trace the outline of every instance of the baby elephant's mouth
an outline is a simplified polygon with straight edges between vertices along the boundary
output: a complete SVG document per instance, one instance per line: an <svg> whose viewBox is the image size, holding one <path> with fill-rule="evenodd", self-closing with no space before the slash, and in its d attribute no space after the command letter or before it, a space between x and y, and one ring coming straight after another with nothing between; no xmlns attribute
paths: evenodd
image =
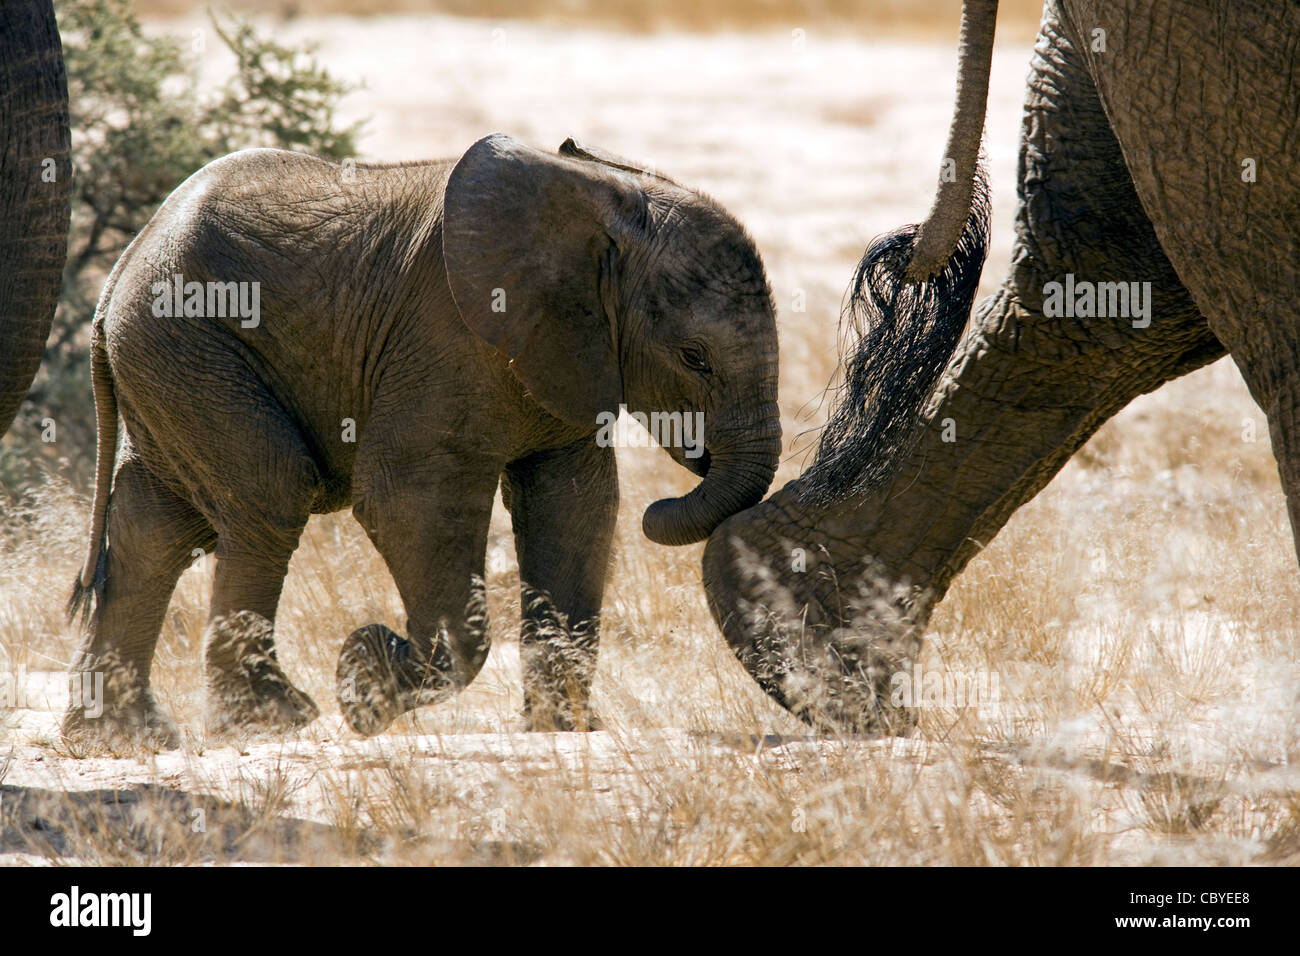
<svg viewBox="0 0 1300 956"><path fill-rule="evenodd" d="M681 460L683 465L700 478L705 477L709 471L711 459L710 453L706 446L697 457L692 457L688 454L684 454ZM687 448L687 452L692 452L695 450Z"/></svg>

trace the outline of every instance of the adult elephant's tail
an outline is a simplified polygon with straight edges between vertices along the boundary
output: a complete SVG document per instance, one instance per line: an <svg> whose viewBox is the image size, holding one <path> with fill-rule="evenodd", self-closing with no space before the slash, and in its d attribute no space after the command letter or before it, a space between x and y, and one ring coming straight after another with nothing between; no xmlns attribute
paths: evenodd
<svg viewBox="0 0 1300 956"><path fill-rule="evenodd" d="M985 119L998 0L963 0L956 98L939 184L934 203L926 219L917 229L907 273L909 281L918 282L934 276L949 265L967 228L969 218L979 195L983 174L979 155Z"/></svg>
<svg viewBox="0 0 1300 956"><path fill-rule="evenodd" d="M844 319L856 339L844 356L842 395L822 435L816 460L803 480L812 499L826 501L878 487L890 478L919 434L915 422L958 344L973 304L987 252L990 206L981 150L997 8L997 0L964 0L956 98L935 201L924 222L905 226L875 240L866 250L852 280Z"/></svg>

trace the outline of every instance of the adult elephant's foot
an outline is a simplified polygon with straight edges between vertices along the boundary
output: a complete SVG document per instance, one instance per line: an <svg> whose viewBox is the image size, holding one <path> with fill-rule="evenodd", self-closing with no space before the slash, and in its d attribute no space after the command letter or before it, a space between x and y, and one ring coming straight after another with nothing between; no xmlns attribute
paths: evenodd
<svg viewBox="0 0 1300 956"><path fill-rule="evenodd" d="M807 723L825 733L838 734L851 733L869 736L909 736L916 730L919 712L916 707L899 705L893 676L907 674L897 663L863 665L853 661L845 669L812 668L792 680L783 681L782 688L791 703L791 710ZM814 676L815 683L810 687L807 682Z"/></svg>
<svg viewBox="0 0 1300 956"><path fill-rule="evenodd" d="M205 658L206 722L209 733L219 736L290 733L307 725L319 717L319 710L311 698L295 686L280 667L274 647L272 623L261 615L248 611L242 611L230 616L213 619L205 635Z"/></svg>
<svg viewBox="0 0 1300 956"><path fill-rule="evenodd" d="M176 727L158 705L148 684L140 678L138 669L117 663L111 655L97 661L92 668L78 668L69 675L70 704L61 723L61 739L70 752L78 756L97 754L119 754L147 750L156 751L174 749L180 746L180 736Z"/></svg>
<svg viewBox="0 0 1300 956"><path fill-rule="evenodd" d="M447 675L452 671L445 646L440 643L432 661L425 663L418 658L410 642L383 625L371 624L354 631L347 639L341 649L336 672L338 700L345 721L357 733L367 737L380 733L404 712L446 699L454 683Z"/></svg>

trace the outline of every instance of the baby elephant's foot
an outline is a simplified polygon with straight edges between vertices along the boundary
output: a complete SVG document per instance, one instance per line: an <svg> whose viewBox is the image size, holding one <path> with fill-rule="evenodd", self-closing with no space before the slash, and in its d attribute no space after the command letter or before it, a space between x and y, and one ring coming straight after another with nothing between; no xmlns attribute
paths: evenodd
<svg viewBox="0 0 1300 956"><path fill-rule="evenodd" d="M241 611L231 616L218 618L211 622L205 636L207 729L217 736L252 734L280 734L292 732L314 721L320 713L310 697L294 686L279 665L273 642L273 624L255 612Z"/></svg>
<svg viewBox="0 0 1300 956"><path fill-rule="evenodd" d="M431 665L424 665L417 659L409 642L383 625L371 624L354 631L346 640L340 653L336 672L339 706L347 723L358 735L371 736L380 733L402 714L412 709L441 701L448 696L452 683L445 676L450 667L440 666L436 656Z"/></svg>
<svg viewBox="0 0 1300 956"><path fill-rule="evenodd" d="M546 715L542 715L525 712L521 717L519 725L523 732L596 732L604 729L603 723L597 715L589 712L583 720L573 719L565 715L552 712Z"/></svg>
<svg viewBox="0 0 1300 956"><path fill-rule="evenodd" d="M61 724L61 736L69 751L77 755L130 753L141 750L159 751L178 748L180 737L176 727L158 705L151 690L133 668L115 665L109 660L101 661L95 670L78 670L69 675L70 703Z"/></svg>

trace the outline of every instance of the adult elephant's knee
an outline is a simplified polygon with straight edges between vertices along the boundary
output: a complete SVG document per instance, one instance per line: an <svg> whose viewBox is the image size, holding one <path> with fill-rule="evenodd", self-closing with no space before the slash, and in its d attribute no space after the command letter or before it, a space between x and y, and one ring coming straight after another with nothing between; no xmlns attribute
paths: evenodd
<svg viewBox="0 0 1300 956"><path fill-rule="evenodd" d="M349 727L365 737L380 733L406 711L444 701L468 685L482 668L489 651L485 590L482 578L474 578L464 620L454 629L439 625L435 640L407 640L382 624L368 624L349 635L340 652L336 672L336 687L340 710Z"/></svg>

